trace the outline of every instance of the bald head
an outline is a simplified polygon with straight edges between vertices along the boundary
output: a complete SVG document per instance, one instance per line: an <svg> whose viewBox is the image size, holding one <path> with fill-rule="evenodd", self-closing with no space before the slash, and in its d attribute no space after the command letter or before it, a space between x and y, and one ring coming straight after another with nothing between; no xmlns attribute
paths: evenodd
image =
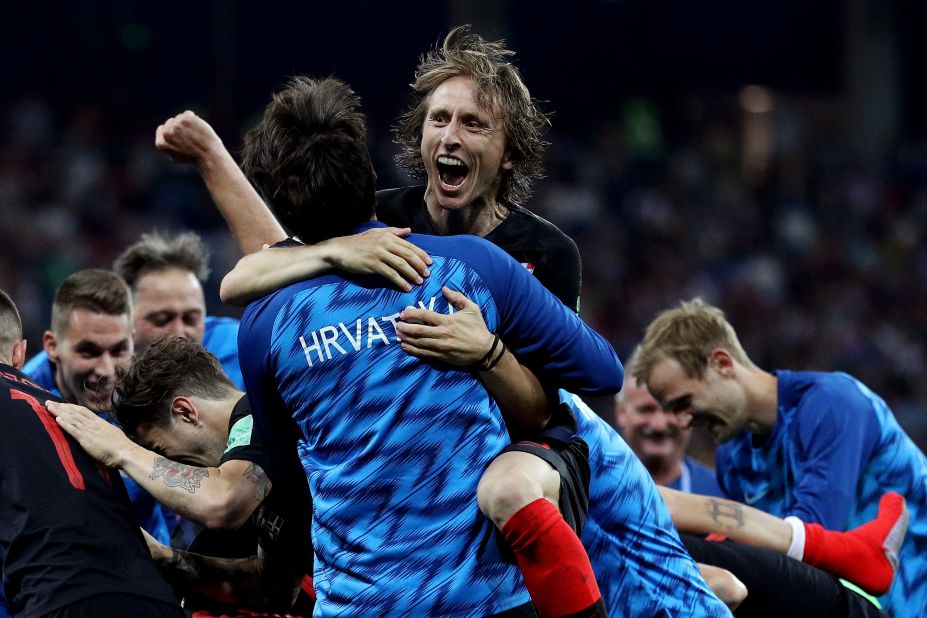
<svg viewBox="0 0 927 618"><path fill-rule="evenodd" d="M19 368L23 365L25 353L25 341L22 336L22 324L19 312L15 304L7 293L0 289L0 362Z"/></svg>

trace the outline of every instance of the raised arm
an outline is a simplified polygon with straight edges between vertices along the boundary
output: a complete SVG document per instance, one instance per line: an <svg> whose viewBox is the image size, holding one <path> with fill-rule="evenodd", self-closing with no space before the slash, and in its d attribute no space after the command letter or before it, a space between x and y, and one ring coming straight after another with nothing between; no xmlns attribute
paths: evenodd
<svg viewBox="0 0 927 618"><path fill-rule="evenodd" d="M168 154L175 160L194 164L200 172L205 184L221 214L226 221L244 254L260 251L264 244L273 244L287 238L286 233L262 199L247 179L212 127L193 112L188 110L169 119L156 129L155 146Z"/></svg>
<svg viewBox="0 0 927 618"><path fill-rule="evenodd" d="M380 275L404 291L410 290L412 285L422 283L422 277L428 276L431 259L423 250L402 238L410 233L409 228L376 228L357 235L333 238L317 244L274 248L244 256L222 280L219 297L227 304L242 306L253 300L292 283L337 270L351 273Z"/></svg>
<svg viewBox="0 0 927 618"><path fill-rule="evenodd" d="M129 440L122 431L82 406L49 401L46 406L62 428L79 442L90 456L107 466L120 468L158 501L183 517L197 522L209 528L238 528L262 502L271 489L271 482L260 465L244 460L231 460L217 467L195 466L172 461Z"/></svg>

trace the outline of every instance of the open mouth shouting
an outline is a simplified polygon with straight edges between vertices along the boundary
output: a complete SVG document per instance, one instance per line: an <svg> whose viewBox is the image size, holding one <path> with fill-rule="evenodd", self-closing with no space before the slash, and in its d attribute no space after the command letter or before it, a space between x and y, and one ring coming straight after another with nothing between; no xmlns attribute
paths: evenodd
<svg viewBox="0 0 927 618"><path fill-rule="evenodd" d="M453 193L459 190L464 183L468 176L470 171L467 165L462 161L455 157L447 155L439 155L436 160L436 167L442 191L449 193Z"/></svg>

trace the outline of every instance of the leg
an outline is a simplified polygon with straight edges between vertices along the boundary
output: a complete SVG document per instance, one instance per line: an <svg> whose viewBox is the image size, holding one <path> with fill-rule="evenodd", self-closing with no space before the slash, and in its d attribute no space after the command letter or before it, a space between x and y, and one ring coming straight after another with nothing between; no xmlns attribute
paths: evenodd
<svg viewBox="0 0 927 618"><path fill-rule="evenodd" d="M798 559L852 581L873 594L884 594L890 586L897 567L897 556L907 528L908 518L904 498L896 493L885 494L880 502L879 513L875 519L851 531L843 532L829 531L816 524L805 523L793 517L782 519L759 510L730 500L684 493L660 486L660 491L669 508L674 524L680 532L699 535L722 534L739 543L766 549ZM794 541L793 527L798 536L798 542Z"/></svg>
<svg viewBox="0 0 927 618"><path fill-rule="evenodd" d="M540 458L525 452L515 451L506 451L493 460L481 478L476 492L480 510L493 521L497 528L501 529L515 513L536 500L544 498L555 505L559 503L560 493L560 476L557 471Z"/></svg>
<svg viewBox="0 0 927 618"><path fill-rule="evenodd" d="M575 439L561 448L551 449L532 443L519 443L506 450L488 467L479 484L477 497L480 508L496 525L513 551L535 605L542 616L606 616L604 605L587 555L577 535L577 528L583 524L588 503L588 450L583 440Z"/></svg>
<svg viewBox="0 0 927 618"><path fill-rule="evenodd" d="M749 594L737 610L737 616L763 617L816 618L843 618L884 616L874 606L843 586L835 576L777 553L728 541L718 543L683 534L681 539L696 562L712 565L728 570L746 585Z"/></svg>

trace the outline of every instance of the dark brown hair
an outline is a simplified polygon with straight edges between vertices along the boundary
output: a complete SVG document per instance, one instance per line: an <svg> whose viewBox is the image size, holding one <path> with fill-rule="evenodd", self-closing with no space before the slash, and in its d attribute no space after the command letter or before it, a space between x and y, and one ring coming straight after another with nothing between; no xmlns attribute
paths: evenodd
<svg viewBox="0 0 927 618"><path fill-rule="evenodd" d="M318 80L303 76L293 78L284 89L273 96L258 124L245 135L241 167L282 224L299 236L305 242L316 242L348 233L372 217L375 205L375 175L369 153L365 118L359 109L360 99L347 84L333 78Z"/></svg>
<svg viewBox="0 0 927 618"><path fill-rule="evenodd" d="M149 425L165 427L170 425L170 407L172 399L177 396L193 396L216 400L220 400L232 394L236 388L226 375L217 359L200 344L181 337L166 334L156 340L143 352L134 357L128 369L117 370L117 385L114 397L115 416L129 437L135 437L139 427Z"/></svg>

